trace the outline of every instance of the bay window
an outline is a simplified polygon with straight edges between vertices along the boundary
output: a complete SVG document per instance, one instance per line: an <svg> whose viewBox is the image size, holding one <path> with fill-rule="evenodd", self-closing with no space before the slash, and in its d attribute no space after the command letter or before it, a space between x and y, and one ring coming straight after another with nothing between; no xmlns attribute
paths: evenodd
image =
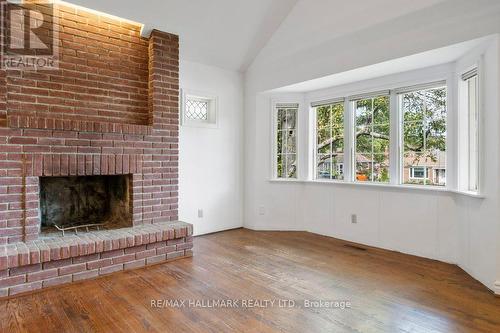
<svg viewBox="0 0 500 333"><path fill-rule="evenodd" d="M363 183L395 185L419 185L427 187L443 188L447 186L447 178L450 174L454 176L460 165L450 173L447 166L447 81L438 81L414 86L378 91L332 99L311 102L310 126L310 151L302 154L301 158L308 161L304 173L313 179ZM275 143L274 168L275 178L282 179L297 178L298 155L297 150L297 134L298 104L275 104ZM469 73L462 81L467 91L467 146L466 153L468 162L466 173L468 178L467 187L468 191L477 191L478 177L478 86L477 73Z"/></svg>

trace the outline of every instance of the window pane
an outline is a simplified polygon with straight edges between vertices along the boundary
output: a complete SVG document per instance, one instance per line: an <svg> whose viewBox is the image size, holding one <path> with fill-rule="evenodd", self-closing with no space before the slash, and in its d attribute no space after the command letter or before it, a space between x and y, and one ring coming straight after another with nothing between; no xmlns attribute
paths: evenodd
<svg viewBox="0 0 500 333"><path fill-rule="evenodd" d="M424 118L425 103L423 94L420 92L412 92L403 95L402 100L403 118L404 122L408 122L412 121L417 122L423 122Z"/></svg>
<svg viewBox="0 0 500 333"><path fill-rule="evenodd" d="M446 180L445 176L446 170L446 152L438 150L429 150L424 153L425 159L425 163L427 167L426 184L427 185L443 186L446 185Z"/></svg>
<svg viewBox="0 0 500 333"><path fill-rule="evenodd" d="M285 141L286 141L284 137L285 135L285 131L278 131L277 134L277 154L282 154L284 149L283 148Z"/></svg>
<svg viewBox="0 0 500 333"><path fill-rule="evenodd" d="M344 155L342 154L334 154L331 160L332 164L331 171L332 175L332 179L341 180L345 179L344 178Z"/></svg>
<svg viewBox="0 0 500 333"><path fill-rule="evenodd" d="M410 184L425 185L426 181L425 182L426 164L426 160L425 155L421 153L409 152L404 153L403 168L403 184Z"/></svg>
<svg viewBox="0 0 500 333"><path fill-rule="evenodd" d="M296 153L296 131L294 130L288 130L290 131L286 131L287 135L286 142L286 153Z"/></svg>
<svg viewBox="0 0 500 333"><path fill-rule="evenodd" d="M188 97L186 101L185 110L186 119L187 118L193 120L207 120L208 114L208 108L209 102L206 100L197 99L191 98Z"/></svg>
<svg viewBox="0 0 500 333"><path fill-rule="evenodd" d="M334 129L336 128L332 129L332 140L331 138L332 146L332 152L335 153L340 153L344 151L344 141L343 137L344 133L343 129Z"/></svg>
<svg viewBox="0 0 500 333"><path fill-rule="evenodd" d="M331 179L331 154L318 154L317 157L317 178L320 179Z"/></svg>
<svg viewBox="0 0 500 333"><path fill-rule="evenodd" d="M373 122L376 124L389 124L390 120L389 109L389 96L381 96L373 99Z"/></svg>
<svg viewBox="0 0 500 333"><path fill-rule="evenodd" d="M317 128L325 127L329 128L331 125L331 121L330 123L331 117L331 108L328 104L328 106L323 106L317 107L316 111L317 113Z"/></svg>
<svg viewBox="0 0 500 333"><path fill-rule="evenodd" d="M356 176L355 176L357 181L371 181L372 171L372 166L373 162L371 154L356 154L355 158L356 170Z"/></svg>
<svg viewBox="0 0 500 333"><path fill-rule="evenodd" d="M373 177L372 181L377 182L389 182L389 157L388 153L384 154L374 154L372 158L373 162Z"/></svg>
<svg viewBox="0 0 500 333"><path fill-rule="evenodd" d="M286 118L286 124L288 129L295 129L296 127L296 122L297 110L295 109L287 109Z"/></svg>
<svg viewBox="0 0 500 333"><path fill-rule="evenodd" d="M342 103L338 103L331 106L331 113L332 125L333 127L342 128L343 128L344 124L344 104Z"/></svg>
<svg viewBox="0 0 500 333"><path fill-rule="evenodd" d="M316 110L316 118L317 140L316 151L317 155L316 160L316 177L319 179L334 179L343 180L344 164L344 107L343 103L337 103L331 105L318 107Z"/></svg>
<svg viewBox="0 0 500 333"><path fill-rule="evenodd" d="M372 153L372 146L373 140L372 136L370 132L363 129L357 129L356 134L356 153Z"/></svg>
<svg viewBox="0 0 500 333"><path fill-rule="evenodd" d="M278 178L295 178L297 170L296 171L297 134L296 130L297 116L297 109L289 108L288 109L282 108L277 108L276 111L277 122L276 127L276 150L277 154L276 159L276 174Z"/></svg>
<svg viewBox="0 0 500 333"><path fill-rule="evenodd" d="M343 154L328 155L322 154L323 155L318 155L317 160L317 179L327 179L344 180L344 158Z"/></svg>
<svg viewBox="0 0 500 333"><path fill-rule="evenodd" d="M444 186L446 183L446 108L446 88L442 87L413 92L404 94L401 99L401 106L403 114L403 126L402 130L403 152L403 183L408 184L431 185L437 185Z"/></svg>
<svg viewBox="0 0 500 333"><path fill-rule="evenodd" d="M283 161L283 157L280 153L278 156L277 154L277 177L280 178L285 178L284 171Z"/></svg>
<svg viewBox="0 0 500 333"><path fill-rule="evenodd" d="M390 100L389 96L377 96L379 97L356 101L355 104L356 111L355 115L356 119L355 136L355 154L356 173L355 180L360 181L388 182L389 178L389 160L390 134Z"/></svg>
<svg viewBox="0 0 500 333"><path fill-rule="evenodd" d="M443 152L447 151L446 150L446 136L445 127L443 126L439 126L442 128L437 129L430 126L429 130L427 131L426 144L425 143L426 150L435 150Z"/></svg>
<svg viewBox="0 0 500 333"><path fill-rule="evenodd" d="M404 151L406 152L410 151L417 152L422 152L424 149L424 126L422 122L417 122L411 121L413 122L408 122L404 123L403 128L403 137Z"/></svg>
<svg viewBox="0 0 500 333"><path fill-rule="evenodd" d="M372 99L366 99L364 100L360 100L355 102L355 118L356 118L355 122L356 126L364 126L372 124L372 120L373 116L372 111Z"/></svg>
<svg viewBox="0 0 500 333"><path fill-rule="evenodd" d="M330 137L331 139L331 129L332 128L328 127L317 128L317 145L318 151L325 146L329 145L331 142Z"/></svg>
<svg viewBox="0 0 500 333"><path fill-rule="evenodd" d="M277 114L277 129L278 131L283 129L285 128L286 114L286 110L284 109L278 109Z"/></svg>
<svg viewBox="0 0 500 333"><path fill-rule="evenodd" d="M469 126L468 141L468 155L469 159L468 172L468 191L477 191L478 189L479 152L478 123L478 117L479 119L478 110L479 103L478 94L478 77L474 76L468 80L468 122Z"/></svg>
<svg viewBox="0 0 500 333"><path fill-rule="evenodd" d="M425 91L426 118L428 122L439 120L445 123L446 117L446 91L443 87L438 89L432 89Z"/></svg>
<svg viewBox="0 0 500 333"><path fill-rule="evenodd" d="M387 125L383 125L375 126L374 125L372 133L373 141L373 153L378 154L387 153L388 155L389 151L389 133L390 129L388 123Z"/></svg>
<svg viewBox="0 0 500 333"><path fill-rule="evenodd" d="M289 154L285 155L285 157L286 161L285 162L286 167L285 171L286 175L285 174L286 178L296 178L296 173L297 169L296 164L296 154Z"/></svg>

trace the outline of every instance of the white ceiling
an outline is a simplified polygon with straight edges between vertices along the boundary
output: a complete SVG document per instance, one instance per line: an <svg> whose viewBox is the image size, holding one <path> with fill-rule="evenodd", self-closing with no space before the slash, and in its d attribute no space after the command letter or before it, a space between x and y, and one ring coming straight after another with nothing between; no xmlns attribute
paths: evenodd
<svg viewBox="0 0 500 333"><path fill-rule="evenodd" d="M297 0L149 0L145 1L131 0L68 0L67 2L144 24L148 27L180 35L180 45L181 59L193 61L228 69L244 71L250 64L294 6Z"/></svg>
<svg viewBox="0 0 500 333"><path fill-rule="evenodd" d="M144 24L147 29L156 29L180 35L180 45L181 59L243 72L249 68L252 63L257 64L263 59L280 59L288 55L307 50L326 41L350 35L357 31L370 29L378 24L409 15L445 2L452 6L455 0L318 0L117 0L67 0L67 2Z"/></svg>
<svg viewBox="0 0 500 333"><path fill-rule="evenodd" d="M319 45L328 40L333 40L360 31L365 30L387 21L417 12L425 8L435 6L447 0L349 0L299 0L288 16L278 28L259 56L271 59L279 59L291 54Z"/></svg>
<svg viewBox="0 0 500 333"><path fill-rule="evenodd" d="M393 74L405 72L453 62L457 60L468 52L482 44L490 41L490 36L485 37L425 52L380 63L326 76L319 78L302 82L272 90L272 92L289 93L303 93L328 88L334 87L350 83L362 81Z"/></svg>

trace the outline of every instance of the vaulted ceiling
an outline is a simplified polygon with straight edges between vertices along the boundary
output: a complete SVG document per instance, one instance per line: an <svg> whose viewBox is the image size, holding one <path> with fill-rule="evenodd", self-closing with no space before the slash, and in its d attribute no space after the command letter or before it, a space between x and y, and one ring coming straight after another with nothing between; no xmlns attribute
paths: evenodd
<svg viewBox="0 0 500 333"><path fill-rule="evenodd" d="M297 0L147 0L143 1L133 0L68 0L67 2L144 24L148 27L180 35L180 44L181 59L193 61L233 70L245 70L250 64L294 6Z"/></svg>
<svg viewBox="0 0 500 333"><path fill-rule="evenodd" d="M357 31L365 31L382 23L410 15L426 8L443 4L453 6L457 0L352 0L348 1L342 0L148 0L144 1L132 0L65 0L71 3L141 23L148 27L179 34L181 43L181 59L198 62L232 70L244 71L253 63L259 63L259 58L274 59L305 50L329 40L353 34ZM477 0L485 5L498 0Z"/></svg>

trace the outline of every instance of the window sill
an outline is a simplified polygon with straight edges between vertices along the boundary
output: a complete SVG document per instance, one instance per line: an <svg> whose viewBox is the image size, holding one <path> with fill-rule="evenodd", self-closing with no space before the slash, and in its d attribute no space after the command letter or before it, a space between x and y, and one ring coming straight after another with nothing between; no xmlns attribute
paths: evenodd
<svg viewBox="0 0 500 333"><path fill-rule="evenodd" d="M450 190L450 192L461 195L471 197L483 199L485 198L485 196L477 192L467 191L454 190Z"/></svg>
<svg viewBox="0 0 500 333"><path fill-rule="evenodd" d="M394 189L398 190L423 191L451 193L477 198L485 198L485 196L474 192L468 192L453 190L443 187L430 187L418 185L400 185L381 183L357 182L350 182L334 180L309 180L287 179L270 179L269 182L274 183L293 183L316 184L341 185L348 186L358 186L365 187Z"/></svg>
<svg viewBox="0 0 500 333"><path fill-rule="evenodd" d="M305 181L292 178L273 178L269 180L269 182L276 183L303 183L307 181Z"/></svg>

